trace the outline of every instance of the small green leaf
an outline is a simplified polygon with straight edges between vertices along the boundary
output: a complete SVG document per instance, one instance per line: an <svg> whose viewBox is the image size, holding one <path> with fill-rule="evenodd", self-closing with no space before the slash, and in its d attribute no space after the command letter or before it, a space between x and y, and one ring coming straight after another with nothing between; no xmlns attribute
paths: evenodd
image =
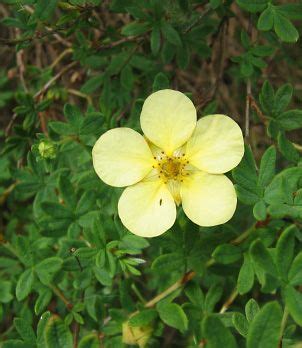
<svg viewBox="0 0 302 348"><path fill-rule="evenodd" d="M32 289L34 281L34 274L32 269L26 269L21 275L18 280L16 288L16 296L18 301L20 301L24 299L28 296Z"/></svg>
<svg viewBox="0 0 302 348"><path fill-rule="evenodd" d="M205 311L209 313L213 312L215 306L220 299L222 295L223 291L222 286L219 284L213 284L209 289L205 297L204 308Z"/></svg>
<svg viewBox="0 0 302 348"><path fill-rule="evenodd" d="M22 318L15 318L14 321L14 325L19 334L26 343L31 345L34 346L36 341L36 337L32 327L31 326L28 321Z"/></svg>
<svg viewBox="0 0 302 348"><path fill-rule="evenodd" d="M287 285L284 291L285 302L290 314L295 321L298 325L302 326L302 294L293 287L291 285Z"/></svg>
<svg viewBox="0 0 302 348"><path fill-rule="evenodd" d="M291 162L296 163L299 161L300 156L298 151L294 146L286 137L285 133L283 132L279 132L278 139L278 145L279 149L282 154L287 160Z"/></svg>
<svg viewBox="0 0 302 348"><path fill-rule="evenodd" d="M274 95L274 91L269 81L267 79L263 84L259 98L260 102L262 108L266 114L270 115L275 101Z"/></svg>
<svg viewBox="0 0 302 348"><path fill-rule="evenodd" d="M274 146L270 146L265 152L262 157L260 165L258 183L260 186L265 187L269 184L274 176L275 172L276 158L276 150Z"/></svg>
<svg viewBox="0 0 302 348"><path fill-rule="evenodd" d="M236 341L231 333L223 324L219 318L213 315L208 315L210 316L206 316L202 323L203 333L209 347L213 347L236 348L237 346Z"/></svg>
<svg viewBox="0 0 302 348"><path fill-rule="evenodd" d="M293 88L291 84L284 84L284 85L280 87L277 91L275 95L275 100L273 110L274 114L278 115L280 113L284 111L289 104L291 100L293 92Z"/></svg>
<svg viewBox="0 0 302 348"><path fill-rule="evenodd" d="M40 292L38 297L35 303L34 310L36 315L40 315L45 309L49 303L52 297L52 292L48 289L46 288L41 291Z"/></svg>
<svg viewBox="0 0 302 348"><path fill-rule="evenodd" d="M56 8L58 0L47 0L49 1L42 0L38 0L36 5L35 12L35 14L34 12L36 18L41 21L44 21L50 18L54 12Z"/></svg>
<svg viewBox="0 0 302 348"><path fill-rule="evenodd" d="M250 291L254 283L254 271L252 263L250 257L248 253L247 252L244 256L244 261L240 270L238 277L237 284L237 288L240 295L244 294Z"/></svg>
<svg viewBox="0 0 302 348"><path fill-rule="evenodd" d="M0 303L7 303L11 301L14 297L11 293L12 285L13 284L9 281L4 280L0 280Z"/></svg>
<svg viewBox="0 0 302 348"><path fill-rule="evenodd" d="M232 317L232 322L237 331L244 337L246 337L248 332L249 324L246 318L243 314L235 312Z"/></svg>
<svg viewBox="0 0 302 348"><path fill-rule="evenodd" d="M160 49L161 43L160 27L157 25L155 25L152 29L150 40L151 49L152 53L156 56L158 53Z"/></svg>
<svg viewBox="0 0 302 348"><path fill-rule="evenodd" d="M40 280L43 284L49 284L52 280L56 272L57 272L61 269L63 262L62 258L56 257L51 257L46 259L45 259L38 264L36 265L35 270Z"/></svg>
<svg viewBox="0 0 302 348"><path fill-rule="evenodd" d="M79 342L78 348L99 348L100 346L100 342L98 337L97 334L92 333L82 337L80 341Z"/></svg>
<svg viewBox="0 0 302 348"><path fill-rule="evenodd" d="M258 20L257 26L258 30L265 31L271 30L273 26L274 22L274 14L273 9L269 6L262 12Z"/></svg>
<svg viewBox="0 0 302 348"><path fill-rule="evenodd" d="M69 330L62 320L57 316L53 315L48 321L45 328L44 334L46 346L46 348L71 348L73 347L73 343L72 336Z"/></svg>
<svg viewBox="0 0 302 348"><path fill-rule="evenodd" d="M258 303L252 298L246 303L245 308L245 312L247 320L251 323L254 319L256 315L260 310Z"/></svg>
<svg viewBox="0 0 302 348"><path fill-rule="evenodd" d="M282 316L282 311L280 305L276 302L270 302L266 304L261 309L256 315L254 319L251 323L248 333L247 340L247 348L276 348L278 345Z"/></svg>
<svg viewBox="0 0 302 348"><path fill-rule="evenodd" d="M284 112L279 115L278 114L277 120L280 125L284 130L288 131L297 129L302 127L302 110L295 109Z"/></svg>
<svg viewBox="0 0 302 348"><path fill-rule="evenodd" d="M297 231L297 227L295 225L291 225L283 231L277 243L276 250L276 262L279 273L283 279L283 280L287 281L289 269L293 259L294 253L295 239L295 235Z"/></svg>
<svg viewBox="0 0 302 348"><path fill-rule="evenodd" d="M153 92L163 89L166 89L170 87L170 85L168 77L164 73L160 72L155 76L153 84Z"/></svg>
<svg viewBox="0 0 302 348"><path fill-rule="evenodd" d="M157 314L156 310L152 309L145 309L147 310L143 310L133 316L129 319L129 325L132 326L139 326L144 327L142 326L147 326L154 321L157 316Z"/></svg>
<svg viewBox="0 0 302 348"><path fill-rule="evenodd" d="M241 7L245 10L254 13L262 11L266 8L268 1L269 0L236 0L236 1L240 7Z"/></svg>
<svg viewBox="0 0 302 348"><path fill-rule="evenodd" d="M262 269L267 273L273 276L273 277L277 277L278 275L277 270L272 257L267 249L260 240L256 240L251 244L250 251L251 256L256 265Z"/></svg>
<svg viewBox="0 0 302 348"><path fill-rule="evenodd" d="M281 40L288 43L295 42L299 39L299 34L297 30L293 24L282 14L275 10L274 15L274 28L276 33Z"/></svg>
<svg viewBox="0 0 302 348"><path fill-rule="evenodd" d="M188 320L186 315L182 308L177 304L173 303L160 303L157 305L157 309L160 317L163 322L169 326L173 327L177 329L182 332L186 331L188 327Z"/></svg>
<svg viewBox="0 0 302 348"><path fill-rule="evenodd" d="M294 259L289 271L288 277L290 284L294 286L297 285L302 285L302 252L300 252Z"/></svg>
<svg viewBox="0 0 302 348"><path fill-rule="evenodd" d="M228 264L233 263L237 261L241 258L242 254L240 248L230 244L222 244L218 246L217 246L213 253L212 254L213 258L218 262L224 264Z"/></svg>
<svg viewBox="0 0 302 348"><path fill-rule="evenodd" d="M126 36L134 36L141 35L145 33L149 30L149 23L144 23L132 22L123 27L121 33Z"/></svg>
<svg viewBox="0 0 302 348"><path fill-rule="evenodd" d="M169 43L173 44L173 45L181 47L182 46L182 42L180 37L178 33L171 24L170 24L166 22L162 22L161 24L161 28L163 35Z"/></svg>
<svg viewBox="0 0 302 348"><path fill-rule="evenodd" d="M253 210L253 214L255 218L259 221L264 221L266 218L267 214L266 210L266 206L264 200L260 200L254 205Z"/></svg>

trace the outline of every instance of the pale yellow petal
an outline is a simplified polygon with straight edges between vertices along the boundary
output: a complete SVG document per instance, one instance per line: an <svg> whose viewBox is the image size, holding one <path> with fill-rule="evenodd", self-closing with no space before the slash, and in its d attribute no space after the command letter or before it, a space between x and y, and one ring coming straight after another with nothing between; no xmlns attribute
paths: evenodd
<svg viewBox="0 0 302 348"><path fill-rule="evenodd" d="M151 152L144 137L137 132L129 128L115 128L104 133L97 141L94 146L92 151L93 165L97 174L106 184L118 187L122 187L134 184L143 179L152 169L153 157Z"/></svg>
<svg viewBox="0 0 302 348"><path fill-rule="evenodd" d="M173 151L185 143L191 135L196 125L196 110L191 100L184 94L178 91L166 89L158 91L152 94L145 100L140 117L141 126L144 133L150 141L165 151L169 155L173 153Z"/></svg>
<svg viewBox="0 0 302 348"><path fill-rule="evenodd" d="M180 194L181 194L183 210L190 220L201 226L213 226L222 224L231 219L235 211L237 203L237 196L232 182L224 175L209 174L204 172L199 171L191 174L184 181L181 185Z"/></svg>
<svg viewBox="0 0 302 348"><path fill-rule="evenodd" d="M192 164L198 168L209 173L218 174L224 173L232 169L238 165L242 158L244 153L244 143L241 129L237 123L228 116L216 114L218 115L211 115L201 118L198 122L195 130L192 136L187 143L186 154L191 164Z"/></svg>
<svg viewBox="0 0 302 348"><path fill-rule="evenodd" d="M121 221L128 230L137 235L144 237L154 237L160 235L169 229L174 224L176 217L176 207L173 198L167 188L159 179L155 181L151 181L141 182L125 189L120 198L118 205L118 211Z"/></svg>

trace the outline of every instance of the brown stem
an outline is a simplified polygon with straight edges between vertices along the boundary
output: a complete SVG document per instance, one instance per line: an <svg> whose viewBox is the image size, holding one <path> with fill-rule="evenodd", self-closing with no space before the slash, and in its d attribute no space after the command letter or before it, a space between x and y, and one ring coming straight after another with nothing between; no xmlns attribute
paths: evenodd
<svg viewBox="0 0 302 348"><path fill-rule="evenodd" d="M60 289L53 285L48 286L52 289L52 290L62 301L65 305L68 310L72 310L73 306L73 305L65 296Z"/></svg>

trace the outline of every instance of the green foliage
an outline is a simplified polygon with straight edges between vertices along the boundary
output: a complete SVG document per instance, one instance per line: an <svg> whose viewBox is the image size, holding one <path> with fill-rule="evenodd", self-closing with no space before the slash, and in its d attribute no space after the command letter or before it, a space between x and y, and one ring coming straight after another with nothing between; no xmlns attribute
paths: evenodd
<svg viewBox="0 0 302 348"><path fill-rule="evenodd" d="M126 342L149 347L223 347L274 348L300 345L302 332L302 173L301 46L298 41L301 33L302 5L298 2L259 0L162 1L132 0L103 1L99 0L5 0L1 2L0 41L0 125L0 346L4 348L88 348L123 348ZM189 221L179 206L175 225L161 237L146 239L133 235L123 226L118 216L117 203L122 190L109 187L100 180L93 169L91 151L96 139L108 130L117 127L128 127L140 131L139 117L143 102L152 92L169 88L187 93L197 107L198 118L210 114L227 114L238 122L245 136L245 154L239 165L226 175L234 182L239 202L234 217L226 223L218 226L200 227Z"/></svg>

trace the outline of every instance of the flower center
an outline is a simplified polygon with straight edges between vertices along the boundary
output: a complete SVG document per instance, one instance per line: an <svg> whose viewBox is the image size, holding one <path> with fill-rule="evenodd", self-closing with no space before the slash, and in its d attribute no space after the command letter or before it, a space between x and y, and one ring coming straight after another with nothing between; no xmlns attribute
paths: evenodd
<svg viewBox="0 0 302 348"><path fill-rule="evenodd" d="M186 168L189 162L187 160L184 153L180 153L174 154L171 156L167 156L163 151L156 157L153 158L157 160L157 165L154 167L158 169L158 174L161 179L166 183L169 181L173 180L182 182L184 177L188 175Z"/></svg>

